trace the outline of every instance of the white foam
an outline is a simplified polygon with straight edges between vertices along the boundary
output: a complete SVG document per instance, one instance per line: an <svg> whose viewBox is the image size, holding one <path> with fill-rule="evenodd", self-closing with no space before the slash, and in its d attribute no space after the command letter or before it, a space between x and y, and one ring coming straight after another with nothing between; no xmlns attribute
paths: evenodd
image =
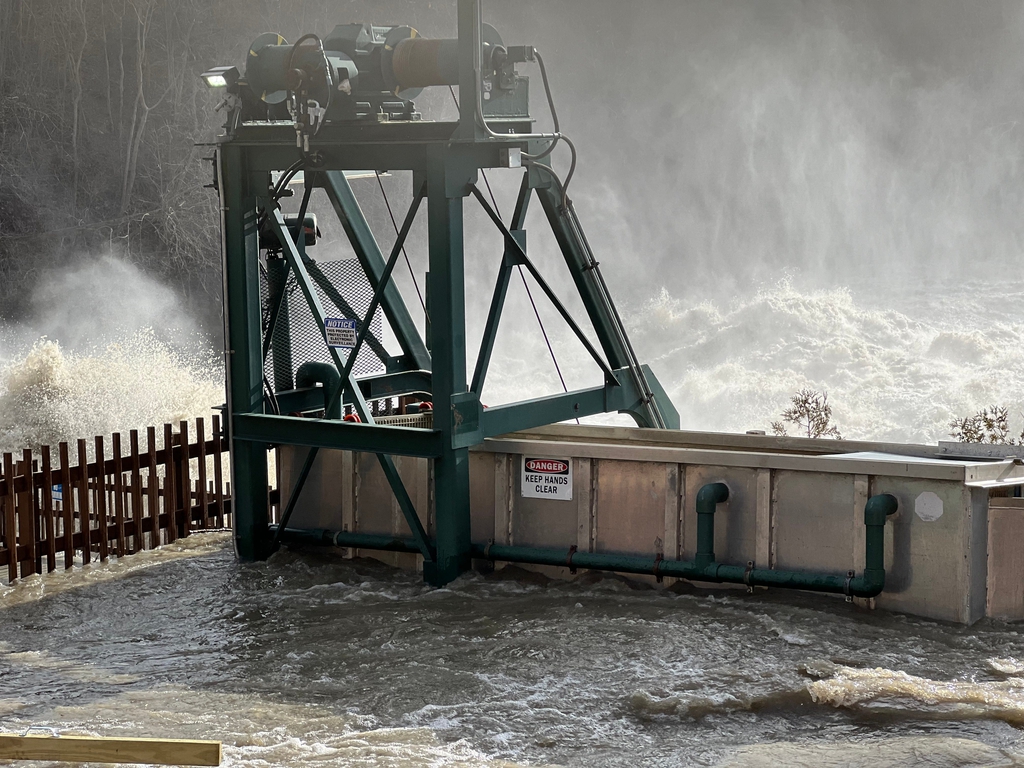
<svg viewBox="0 0 1024 768"><path fill-rule="evenodd" d="M211 408L224 400L222 379L205 351L174 349L148 329L135 332L92 352L69 352L53 339L39 338L27 352L7 362L0 370L0 451L14 451L62 441L141 429L144 443L146 427L212 416Z"/></svg>
<svg viewBox="0 0 1024 768"><path fill-rule="evenodd" d="M993 403L1008 406L1014 431L1020 431L1024 404L1024 323L1020 318L1020 289L1010 285L951 286L931 293L909 293L881 285L876 290L855 292L846 288L804 290L786 280L743 298L683 301L663 290L624 318L641 360L649 362L679 411L683 429L739 432L769 428L801 387L827 391L837 425L847 438L930 443L949 438L949 420L972 414ZM497 375L490 380L489 403L553 393L550 380L520 368L515 376ZM564 370L574 371L570 386L593 386L595 378L575 377L575 371L587 369L586 354L562 336L555 343ZM535 361L524 367L542 371L551 365L541 344L530 355L520 337L518 359ZM980 297L988 297L982 308L977 306Z"/></svg>

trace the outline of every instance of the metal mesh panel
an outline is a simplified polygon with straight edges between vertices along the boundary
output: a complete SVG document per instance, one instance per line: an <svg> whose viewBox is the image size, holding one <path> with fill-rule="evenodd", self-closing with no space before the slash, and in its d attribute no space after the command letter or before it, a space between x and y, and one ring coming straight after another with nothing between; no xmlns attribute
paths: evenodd
<svg viewBox="0 0 1024 768"><path fill-rule="evenodd" d="M293 274L289 271L285 287L286 295L276 324L264 370L277 392L294 388L295 373L302 364L309 361L332 362L318 325ZM327 317L354 318L361 321L369 307L373 291L357 259L307 263L307 269ZM387 353L380 341L383 325L382 314L379 308L370 321L370 331L353 368L356 376L384 372ZM278 295L282 271L271 261L266 273L261 276L261 293L264 333L272 310L270 297ZM342 360L347 358L348 350L340 349Z"/></svg>

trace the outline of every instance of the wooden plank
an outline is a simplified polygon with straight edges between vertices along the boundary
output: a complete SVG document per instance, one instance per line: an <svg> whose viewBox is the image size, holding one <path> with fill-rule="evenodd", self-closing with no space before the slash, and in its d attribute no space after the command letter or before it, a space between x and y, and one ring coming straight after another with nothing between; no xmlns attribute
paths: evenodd
<svg viewBox="0 0 1024 768"><path fill-rule="evenodd" d="M95 455L98 472L96 490L96 511L100 533L99 542L99 548L100 560L104 562L108 559L109 551L109 532L107 516L105 453L102 436L95 436Z"/></svg>
<svg viewBox="0 0 1024 768"><path fill-rule="evenodd" d="M165 458L164 491L164 509L168 516L169 521L166 538L168 543L174 542L177 538L177 510L175 488L175 477L173 455L174 443L171 424L164 424L164 454Z"/></svg>
<svg viewBox="0 0 1024 768"><path fill-rule="evenodd" d="M182 494L182 506L184 511L182 527L182 535L186 537L191 534L191 506L191 496L192 488L190 472L189 450L188 427L188 421L180 421L181 469L181 481L180 486Z"/></svg>
<svg viewBox="0 0 1024 768"><path fill-rule="evenodd" d="M214 464L214 490L217 511L216 520L217 527L225 527L224 504L223 472L222 467L222 450L220 416L214 415L212 419L212 429Z"/></svg>
<svg viewBox="0 0 1024 768"><path fill-rule="evenodd" d="M140 465L139 434L137 429L131 429L130 434L130 447L132 463L130 486L131 496L131 513L134 526L134 532L131 539L130 553L135 554L143 549L141 542L142 499L141 486L142 482Z"/></svg>
<svg viewBox="0 0 1024 768"><path fill-rule="evenodd" d="M91 531L91 520L90 501L87 472L88 463L87 458L86 443L85 439L79 439L77 443L78 463L79 476L78 481L78 494L80 523L82 535L82 543L83 563L88 565L91 561L92 550Z"/></svg>
<svg viewBox="0 0 1024 768"><path fill-rule="evenodd" d="M126 553L125 512L125 493L123 473L121 435L118 431L112 434L112 448L114 468L114 504L117 535L117 546L116 551L119 558L123 557Z"/></svg>
<svg viewBox="0 0 1024 768"><path fill-rule="evenodd" d="M37 522L37 515L38 511L33 487L29 488L20 494L18 522L19 527L18 534L20 540L27 548L27 556L22 560L21 573L23 578L38 571L36 560ZM16 472L20 475L32 475L32 449L25 448Z"/></svg>
<svg viewBox="0 0 1024 768"><path fill-rule="evenodd" d="M159 507L159 482L157 470L156 435L155 427L151 426L147 428L147 470L148 512L151 524L149 542L149 548L153 549L160 545Z"/></svg>
<svg viewBox="0 0 1024 768"><path fill-rule="evenodd" d="M205 431L204 418L196 418L196 438L199 450L197 490L198 494L197 503L201 510L202 527L206 529L210 528L210 524L207 491L207 477Z"/></svg>
<svg viewBox="0 0 1024 768"><path fill-rule="evenodd" d="M56 570L56 560L55 527L52 491L53 482L50 449L49 445L42 445L41 450L41 457L43 481L41 488L42 502L43 526L46 538L47 573Z"/></svg>
<svg viewBox="0 0 1024 768"><path fill-rule="evenodd" d="M7 491L4 501L4 513L5 527L4 532L5 544L8 554L8 577L10 583L16 581L18 576L16 551L17 547L16 496L14 481L14 468L13 455L9 453L4 453L3 457L4 475L7 480Z"/></svg>
<svg viewBox="0 0 1024 768"><path fill-rule="evenodd" d="M72 735L48 736L0 734L0 759L13 760L43 760L69 762L136 763L162 765L219 766L222 758L221 742L192 740L94 737Z"/></svg>
<svg viewBox="0 0 1024 768"><path fill-rule="evenodd" d="M69 460L69 447L67 442L61 441L59 445L60 475L62 490L62 508L64 551L64 562L65 570L72 568L74 561L74 492L71 486Z"/></svg>

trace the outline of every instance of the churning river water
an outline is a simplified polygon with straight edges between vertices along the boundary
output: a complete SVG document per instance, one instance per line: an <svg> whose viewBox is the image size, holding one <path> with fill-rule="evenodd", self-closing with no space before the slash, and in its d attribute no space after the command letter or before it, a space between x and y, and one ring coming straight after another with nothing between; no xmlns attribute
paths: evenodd
<svg viewBox="0 0 1024 768"><path fill-rule="evenodd" d="M522 571L466 576L447 589L430 589L415 575L368 561L330 560L322 554L283 552L263 564L236 563L227 534L204 534L154 552L0 587L0 729L13 732L36 724L89 733L220 739L225 743L225 764L235 766L955 766L1024 766L1024 644L1019 625L987 622L968 628L858 609L839 600L795 594L656 590L615 578L581 574L574 582L546 582ZM1008 406L1016 433L1024 410L1024 283L1003 283L911 291L799 290L785 282L728 301L681 302L663 293L626 317L642 358L651 361L689 428L739 431L767 427L802 385L828 391L843 435L858 438L930 442L947 437L948 421L990 404ZM218 370L172 353L145 332L92 353L65 352L52 341L7 351L0 382L0 450L205 415L223 397ZM488 402L540 395L561 389L541 343L525 331L507 337ZM553 334L570 388L593 384L567 342Z"/></svg>
<svg viewBox="0 0 1024 768"><path fill-rule="evenodd" d="M651 588L617 578L581 573L573 582L550 582L522 571L465 576L445 590L426 587L418 576L367 560L345 561L314 552L283 552L262 564L238 564L226 533L213 533L113 562L0 588L0 720L5 731L41 724L84 733L223 739L226 766L910 766L1024 766L1024 644L1016 626L986 622L967 628L859 609L832 598L735 591L710 593Z"/></svg>

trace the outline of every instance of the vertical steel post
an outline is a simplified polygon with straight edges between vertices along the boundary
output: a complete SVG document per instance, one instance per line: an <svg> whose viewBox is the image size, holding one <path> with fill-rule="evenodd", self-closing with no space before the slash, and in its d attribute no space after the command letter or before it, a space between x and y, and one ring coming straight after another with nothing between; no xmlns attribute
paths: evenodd
<svg viewBox="0 0 1024 768"><path fill-rule="evenodd" d="M467 179L460 179L460 164L452 149L432 148L428 156L429 291L431 319L430 332L434 413L434 428L442 431L442 454L435 460L434 472L436 515L436 564L424 573L426 579L437 586L448 583L469 567L470 541L469 460L467 448L453 449L453 395L467 392L463 220L463 199Z"/></svg>
<svg viewBox="0 0 1024 768"><path fill-rule="evenodd" d="M217 151L222 214L227 396L227 426L232 458L231 469L234 497L236 551L241 560L262 560L270 554L267 453L266 445L233 439L233 415L237 413L262 413L264 405L258 243L256 229L256 200L249 189L243 149L223 144Z"/></svg>

